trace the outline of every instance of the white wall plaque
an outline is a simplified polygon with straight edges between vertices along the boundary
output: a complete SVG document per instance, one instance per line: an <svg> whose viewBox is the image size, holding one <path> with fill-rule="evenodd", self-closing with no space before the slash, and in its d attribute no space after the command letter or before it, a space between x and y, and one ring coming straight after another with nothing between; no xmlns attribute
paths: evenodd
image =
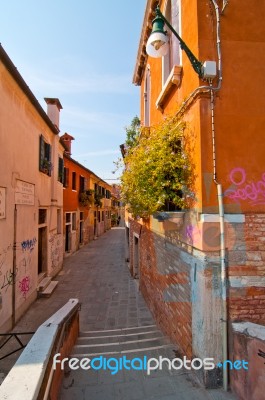
<svg viewBox="0 0 265 400"><path fill-rule="evenodd" d="M34 205L35 193L35 186L32 184L19 180L18 179L16 183L15 198L15 204L26 205Z"/></svg>

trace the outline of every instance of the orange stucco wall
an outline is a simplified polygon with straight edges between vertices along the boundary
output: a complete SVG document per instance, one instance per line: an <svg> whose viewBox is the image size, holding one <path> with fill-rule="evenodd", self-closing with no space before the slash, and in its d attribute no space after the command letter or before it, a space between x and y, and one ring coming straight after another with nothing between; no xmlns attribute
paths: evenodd
<svg viewBox="0 0 265 400"><path fill-rule="evenodd" d="M239 8L236 1L232 0L221 16L221 42L223 77L222 86L215 100L216 153L217 161L217 177L226 191L234 181L237 193L233 192L232 198L225 195L226 208L227 212L256 212L265 211L265 186L263 145L265 115L264 110L265 80L265 29L263 21L265 10L265 3L257 0L253 1L250 9L248 0L242 0ZM212 51L215 35L216 22L208 11L209 7L203 2L198 2L199 20L200 58L205 59L214 55ZM209 118L209 111L201 116L203 125L202 134L202 153L211 154L211 148L209 130L205 129ZM212 167L210 158L204 156L202 168L203 172L210 172ZM208 197L208 203L206 199L206 194L204 190L204 204L209 204L213 204L215 195L213 190Z"/></svg>
<svg viewBox="0 0 265 400"><path fill-rule="evenodd" d="M80 175L85 177L87 179L88 185L89 187L89 182L91 178L91 175L77 164L67 158L64 158L64 167L69 169L69 177L68 186L64 188L64 210L65 212L75 210L79 207L78 196L80 188L80 183L79 179ZM72 190L72 172L76 172L76 190ZM88 210L84 210L85 213Z"/></svg>
<svg viewBox="0 0 265 400"><path fill-rule="evenodd" d="M238 8L235 0L231 0L220 18L221 35L222 69L223 79L221 89L216 94L214 100L214 115L216 147L216 165L217 179L223 186L225 196L226 212L261 212L265 210L265 182L263 154L264 107L265 77L265 28L263 22L263 16L265 12L265 3L255 0L250 9L248 0L242 0ZM213 181L213 156L210 94L205 94L197 97L183 115L183 119L187 121L187 134L193 144L192 155L195 167L194 172L196 179L195 189L197 201L196 208L203 212L217 212L217 202L216 187ZM212 60L217 62L216 29L216 21L215 10L211 2L205 2L194 0L181 0L181 36L200 61ZM208 82L201 81L192 68L186 55L182 50L182 74L180 86L172 89L164 103L162 111L158 110L155 104L162 88L162 59L147 58L146 66L150 66L151 82L150 117L152 125L162 120L165 115L177 112L181 104L195 88L201 85L208 85ZM144 121L144 102L141 100L141 120ZM143 100L145 72L141 84L141 98ZM163 12L165 2L160 5ZM215 78L213 86L218 84ZM229 187L231 192L226 192Z"/></svg>

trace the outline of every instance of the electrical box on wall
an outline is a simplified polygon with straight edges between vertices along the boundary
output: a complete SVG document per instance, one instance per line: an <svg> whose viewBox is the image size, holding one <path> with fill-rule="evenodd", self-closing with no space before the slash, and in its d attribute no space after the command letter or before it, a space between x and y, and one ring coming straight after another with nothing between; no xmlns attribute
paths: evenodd
<svg viewBox="0 0 265 400"><path fill-rule="evenodd" d="M205 61L203 64L202 71L203 69L203 78L206 79L214 79L216 77L217 73L216 66L216 62L214 61Z"/></svg>

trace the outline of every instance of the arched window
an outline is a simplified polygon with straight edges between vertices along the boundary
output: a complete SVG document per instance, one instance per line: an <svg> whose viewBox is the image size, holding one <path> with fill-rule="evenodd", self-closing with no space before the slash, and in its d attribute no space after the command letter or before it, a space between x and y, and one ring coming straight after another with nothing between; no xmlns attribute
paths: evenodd
<svg viewBox="0 0 265 400"><path fill-rule="evenodd" d="M150 101L151 83L151 79L150 68L151 67L147 66L145 77L144 90L144 126L150 127Z"/></svg>
<svg viewBox="0 0 265 400"><path fill-rule="evenodd" d="M162 84L164 85L174 65L180 65L180 48L178 39L173 35L169 29L165 26L165 30L167 30L169 38L169 50L167 54L163 57L162 62ZM164 14L166 18L177 32L180 33L180 0L167 0L165 4Z"/></svg>

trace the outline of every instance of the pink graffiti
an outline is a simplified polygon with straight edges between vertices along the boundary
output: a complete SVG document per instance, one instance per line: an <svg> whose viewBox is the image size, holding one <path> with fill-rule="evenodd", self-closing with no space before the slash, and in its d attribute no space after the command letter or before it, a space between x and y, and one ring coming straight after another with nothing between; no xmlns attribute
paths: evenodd
<svg viewBox="0 0 265 400"><path fill-rule="evenodd" d="M19 282L19 287L23 295L24 299L26 298L26 294L29 292L30 286L29 287L30 280L29 276L27 276L23 278L22 281Z"/></svg>
<svg viewBox="0 0 265 400"><path fill-rule="evenodd" d="M238 167L239 168L234 168L229 175L230 181L238 188L234 189L230 188L225 191L224 195L237 202L241 200L248 200L251 205L265 204L265 171L262 175L261 180L255 182L253 181L247 181L246 171L242 168Z"/></svg>

